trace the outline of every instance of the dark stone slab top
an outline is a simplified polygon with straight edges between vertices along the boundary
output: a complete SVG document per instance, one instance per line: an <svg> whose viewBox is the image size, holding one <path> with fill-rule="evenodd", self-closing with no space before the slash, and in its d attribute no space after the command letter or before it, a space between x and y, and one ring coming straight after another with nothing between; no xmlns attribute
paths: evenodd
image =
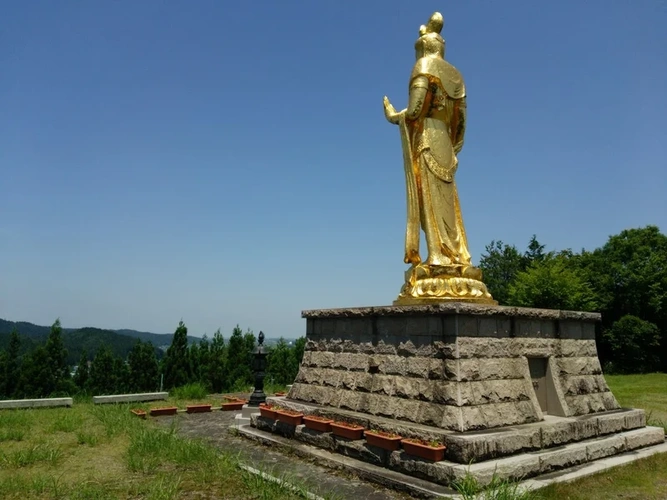
<svg viewBox="0 0 667 500"><path fill-rule="evenodd" d="M422 315L454 315L463 314L467 315L516 317L536 319L567 320L574 320L596 322L601 321L601 314L588 312L501 306L486 305L462 302L446 302L421 305L381 306L328 309L318 309L302 311L302 318L335 318L385 316Z"/></svg>

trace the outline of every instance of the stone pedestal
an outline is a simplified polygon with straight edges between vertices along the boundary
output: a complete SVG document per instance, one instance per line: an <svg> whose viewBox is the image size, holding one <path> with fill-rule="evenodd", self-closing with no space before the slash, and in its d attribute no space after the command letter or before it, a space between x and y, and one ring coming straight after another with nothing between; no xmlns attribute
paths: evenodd
<svg viewBox="0 0 667 500"><path fill-rule="evenodd" d="M470 472L485 485L495 473L502 478L529 477L664 443L663 429L646 426L644 410L622 409L605 383L595 345L595 327L600 314L566 311L528 309L452 302L435 304L304 311L307 322L307 345L297 377L286 398L268 397L267 402L301 412L354 423L370 429L395 433L403 437L438 441L446 445L445 460L432 464L410 456L404 451L385 452L361 440L350 441L300 426L290 426L254 415L250 422L264 437L277 434L313 446L405 474L446 485Z"/></svg>
<svg viewBox="0 0 667 500"><path fill-rule="evenodd" d="M618 409L619 405L608 387L602 374L595 343L595 325L600 319L600 314L453 303L419 306L398 306L306 311L302 314L307 320L307 345L299 372L288 399L461 432L542 421L545 414L570 417Z"/></svg>

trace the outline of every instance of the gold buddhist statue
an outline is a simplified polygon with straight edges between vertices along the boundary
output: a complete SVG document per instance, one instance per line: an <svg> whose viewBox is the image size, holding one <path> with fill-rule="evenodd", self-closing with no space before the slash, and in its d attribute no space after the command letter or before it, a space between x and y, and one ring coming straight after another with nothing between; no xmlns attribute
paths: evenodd
<svg viewBox="0 0 667 500"><path fill-rule="evenodd" d="M463 79L459 71L444 59L445 42L440 33L443 27L443 16L436 11L425 26L420 27L420 36L415 45L417 62L414 66L410 80L408 106L398 113L385 95L384 100L385 116L389 122L399 125L403 151L407 193L407 223L404 261L411 265L405 276L405 282L394 305L449 301L461 301L496 304L483 283L481 269L472 266L454 176L458 166L457 155L463 147L466 115L466 97ZM428 255L424 262L419 255L420 227L425 233Z"/></svg>

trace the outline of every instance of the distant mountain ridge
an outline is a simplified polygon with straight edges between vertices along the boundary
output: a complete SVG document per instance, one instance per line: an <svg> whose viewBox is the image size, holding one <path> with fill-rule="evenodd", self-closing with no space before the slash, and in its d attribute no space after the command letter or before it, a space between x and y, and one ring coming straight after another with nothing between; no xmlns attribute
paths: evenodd
<svg viewBox="0 0 667 500"><path fill-rule="evenodd" d="M117 356L126 357L137 339L146 342L151 342L156 349L159 358L171 343L173 334L158 334L127 329L112 330L89 327L75 329L69 328L63 328L63 341L68 352L68 361L71 365L77 363L84 348L91 360L101 345L108 345ZM37 325L27 322L15 322L0 318L0 348L7 348L10 334L15 327L22 339L22 353L30 350L37 344L46 341L51 327ZM200 340L189 337L189 342L196 342Z"/></svg>
<svg viewBox="0 0 667 500"><path fill-rule="evenodd" d="M91 327L81 328L63 328L63 341L68 352L68 362L73 365L78 363L82 352L85 349L90 360L102 345L108 345L116 355L125 358L138 339L144 342L151 342L155 348L158 358L162 357L172 341L174 334L159 334L128 329L120 329L114 330ZM50 332L50 326L42 326L27 322L20 321L16 322L0 318L0 349L6 349L9 343L10 334L15 327L21 338L21 354L33 349L37 344L45 342ZM264 344L270 348L277 343L279 338L267 337ZM188 344L200 343L201 338L188 335ZM284 338L289 344L297 338ZM209 341L213 337L208 337Z"/></svg>
<svg viewBox="0 0 667 500"><path fill-rule="evenodd" d="M156 347L164 345L170 345L173 335L172 333L164 334L159 334L147 332L143 332L130 329L103 329L95 327L71 328L67 328L63 327L63 332L70 332L89 329L111 332L139 339L143 341L151 341ZM51 326L42 326L27 322L16 322L0 319L0 334L10 333L15 326L19 333L28 337L35 338L47 337L50 331Z"/></svg>

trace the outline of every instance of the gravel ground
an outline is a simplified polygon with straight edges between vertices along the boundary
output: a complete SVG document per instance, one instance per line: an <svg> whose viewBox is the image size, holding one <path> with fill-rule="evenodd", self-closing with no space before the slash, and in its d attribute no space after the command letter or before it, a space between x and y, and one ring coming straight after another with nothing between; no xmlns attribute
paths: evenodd
<svg viewBox="0 0 667 500"><path fill-rule="evenodd" d="M215 411L210 413L192 414L181 413L172 417L161 417L154 419L161 426L169 427L174 423L179 434L186 437L203 439L220 449L238 453L243 463L268 474L302 485L310 492L319 496L331 496L338 499L379 500L390 499L406 499L411 497L401 493L392 491L302 459L274 451L269 447L257 444L247 439L233 435L229 430L233 423L236 412Z"/></svg>

